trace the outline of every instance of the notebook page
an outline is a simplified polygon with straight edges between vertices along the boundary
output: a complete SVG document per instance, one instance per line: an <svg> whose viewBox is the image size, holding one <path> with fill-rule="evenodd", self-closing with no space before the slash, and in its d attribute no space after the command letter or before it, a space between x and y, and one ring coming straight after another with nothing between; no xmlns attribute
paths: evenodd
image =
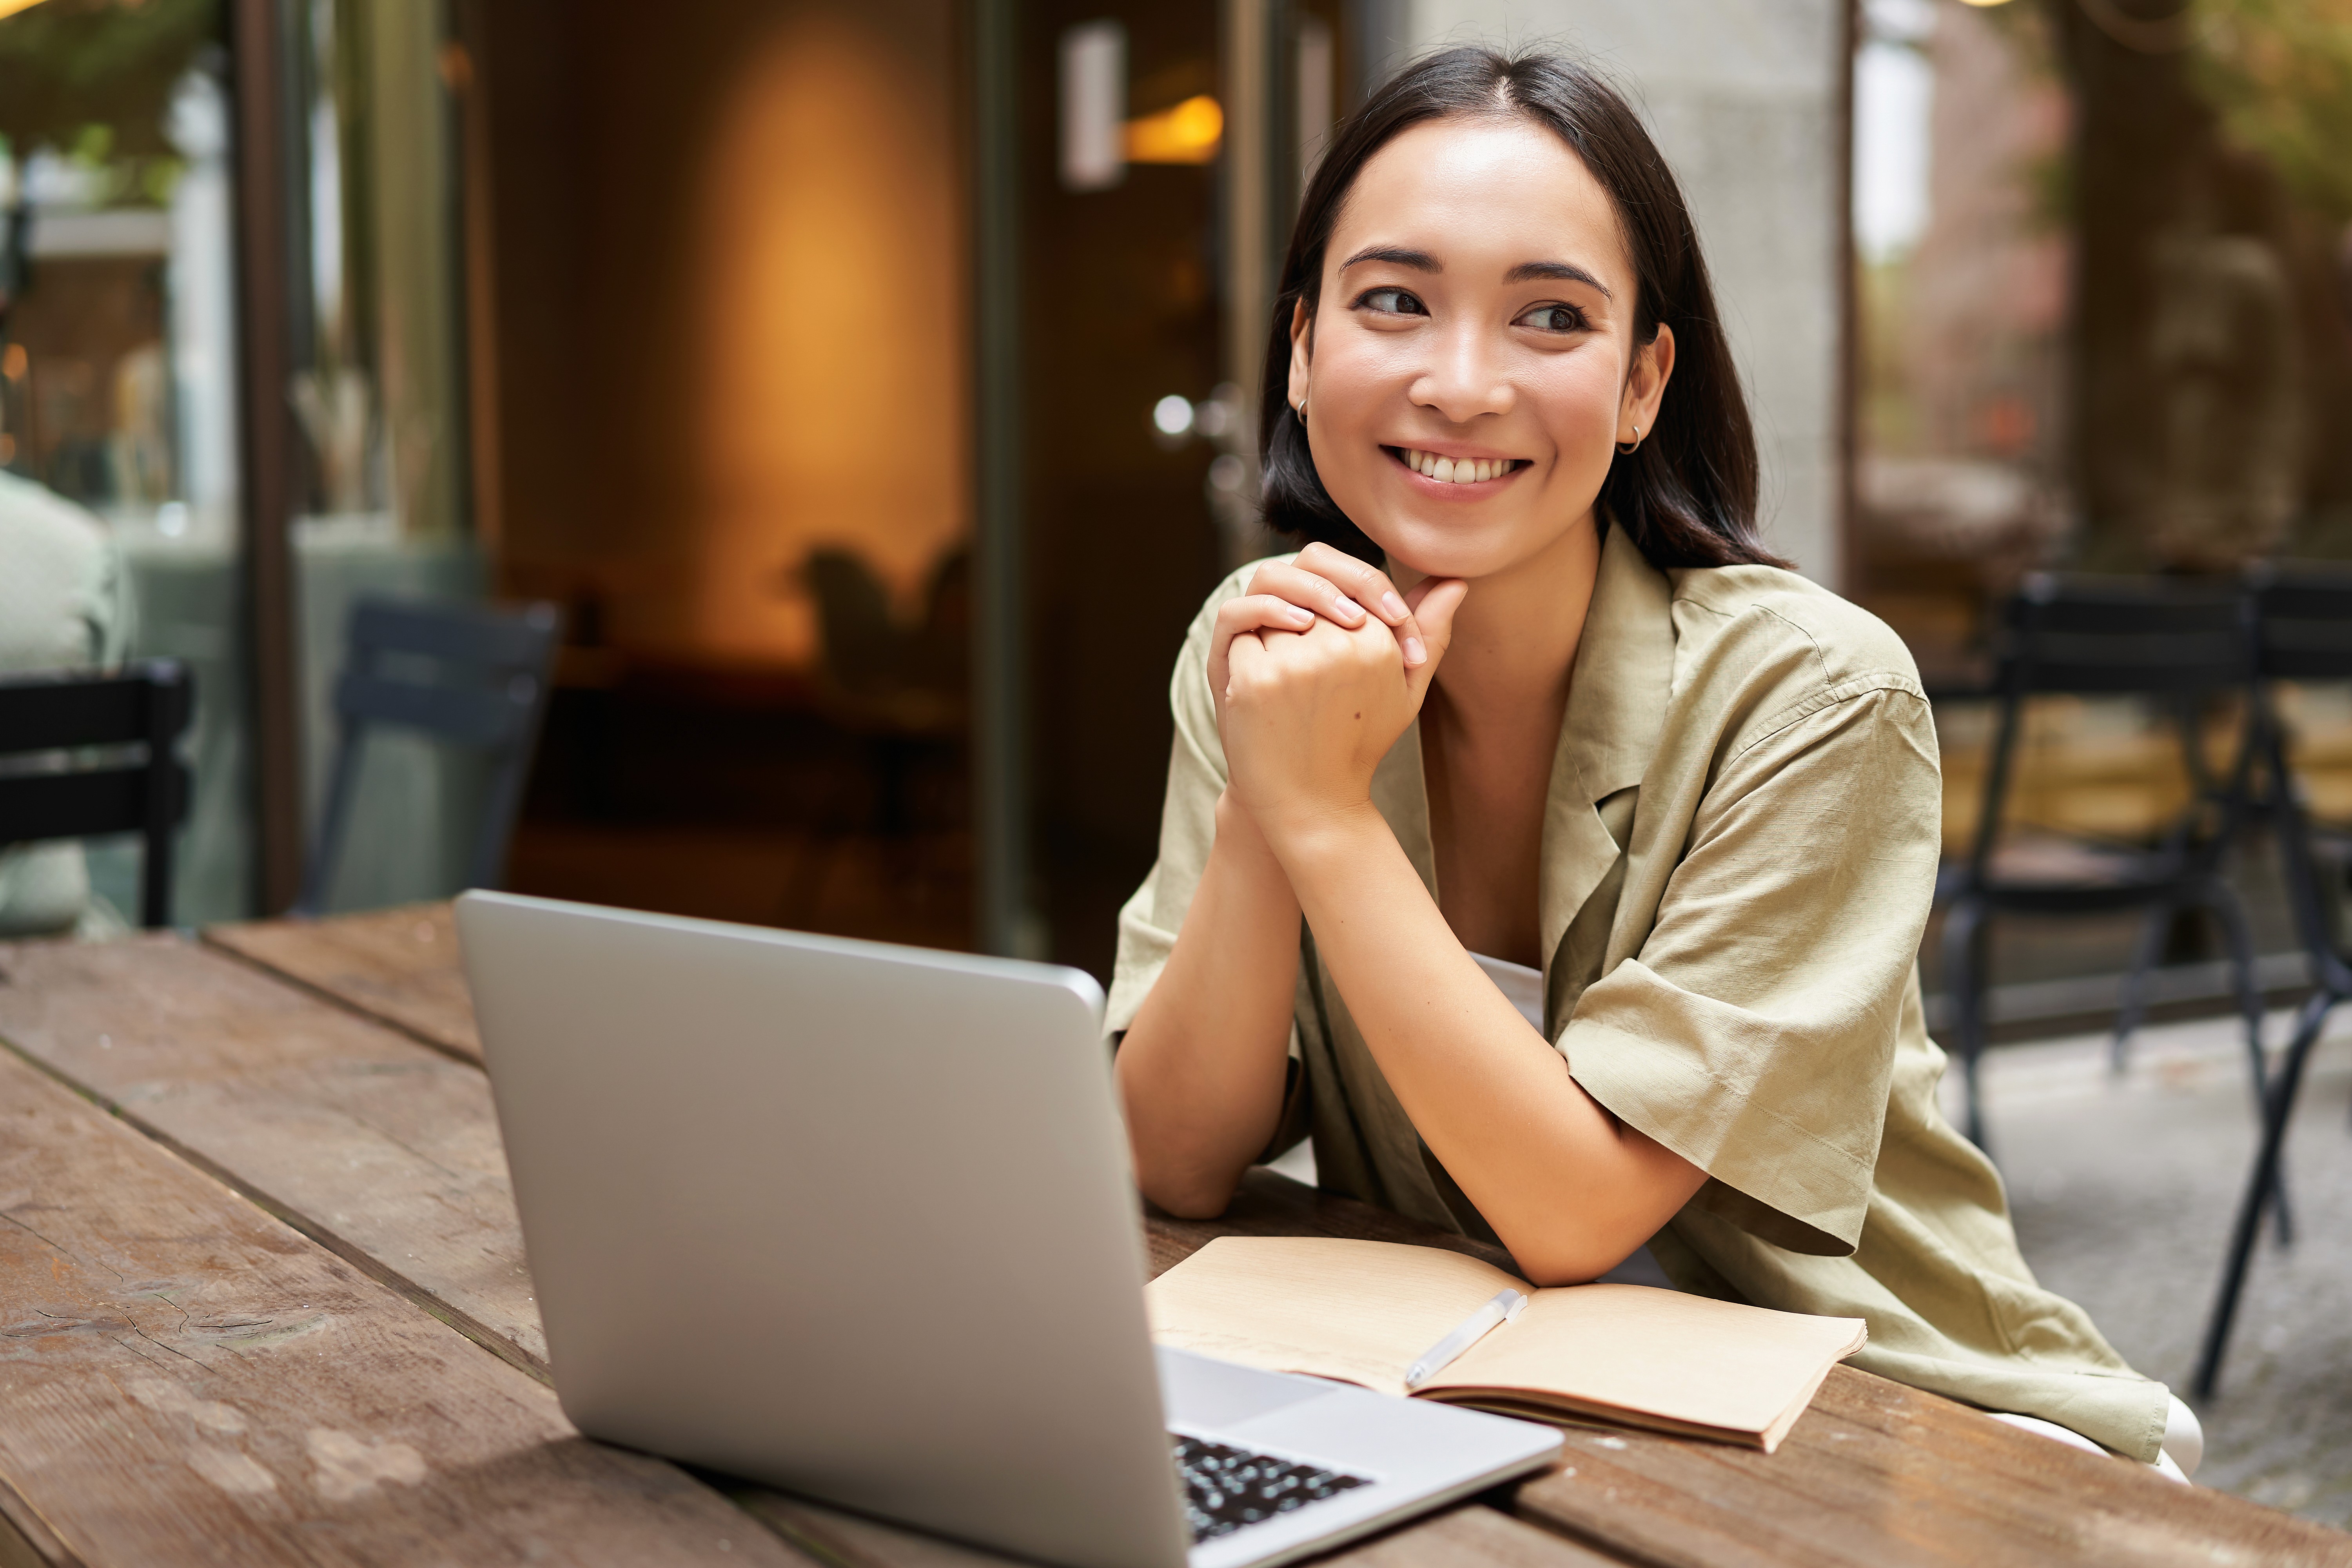
<svg viewBox="0 0 2352 1568"><path fill-rule="evenodd" d="M1485 1339L1423 1388L1427 1394L1468 1388L1559 1393L1593 1405L1638 1412L1698 1426L1765 1436L1818 1386L1829 1365L1861 1348L1865 1337L1862 1320L1786 1313L1640 1286L1597 1284L1539 1291L1517 1321Z"/></svg>
<svg viewBox="0 0 2352 1568"><path fill-rule="evenodd" d="M1402 1395L1402 1373L1410 1363L1501 1289L1528 1290L1524 1282L1474 1258L1441 1249L1349 1239L1314 1237L1220 1237L1147 1287L1147 1305L1156 1342L1271 1371L1302 1373L1355 1383L1381 1393Z"/></svg>

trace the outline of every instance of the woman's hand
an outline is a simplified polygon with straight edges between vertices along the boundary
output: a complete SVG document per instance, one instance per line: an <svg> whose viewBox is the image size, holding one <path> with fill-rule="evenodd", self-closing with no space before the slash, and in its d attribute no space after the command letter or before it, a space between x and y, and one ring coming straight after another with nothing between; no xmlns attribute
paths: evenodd
<svg viewBox="0 0 2352 1568"><path fill-rule="evenodd" d="M1454 613L1468 592L1465 583L1450 579L1423 582L1402 601L1425 657L1408 668L1402 641L1390 624L1366 616L1352 627L1317 616L1301 630L1266 628L1237 632L1227 643L1220 719L1232 792L1276 850L1286 833L1368 803L1370 776L1417 713L1449 641Z"/></svg>
<svg viewBox="0 0 2352 1568"><path fill-rule="evenodd" d="M1221 605L1213 625L1206 672L1221 721L1229 679L1229 652L1234 637L1267 631L1305 632L1319 617L1345 629L1361 629L1376 621L1388 629L1409 671L1430 663L1427 637L1412 606L1381 571L1325 543L1314 542L1302 551L1291 563L1267 562L1254 574L1246 593Z"/></svg>

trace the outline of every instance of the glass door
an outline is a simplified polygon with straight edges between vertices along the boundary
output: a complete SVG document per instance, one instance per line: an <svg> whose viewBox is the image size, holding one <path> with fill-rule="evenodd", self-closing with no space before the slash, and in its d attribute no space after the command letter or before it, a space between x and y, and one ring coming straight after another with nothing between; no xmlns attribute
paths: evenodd
<svg viewBox="0 0 2352 1568"><path fill-rule="evenodd" d="M253 910L252 717L247 697L233 216L235 203L226 18L219 0L156 0L137 8L50 0L0 17L0 556L18 576L0 633L0 668L11 672L85 661L56 635L83 574L96 572L95 633L84 640L97 661L173 657L193 669L197 700L190 752L195 791L178 851L174 918L183 924L240 916ZM138 847L134 840L9 851L0 858L0 927L38 929L65 909L82 931L100 933L137 910Z"/></svg>
<svg viewBox="0 0 2352 1568"><path fill-rule="evenodd" d="M1021 11L1019 163L1020 547L1026 670L1019 711L1025 732L1027 910L1007 945L1108 974L1118 909L1152 863L1171 737L1166 683L1184 633L1207 594L1229 569L1276 548L1256 523L1255 399L1275 281L1305 170L1341 106L1346 20L1339 7L1258 0L1175 5L1059 0Z"/></svg>

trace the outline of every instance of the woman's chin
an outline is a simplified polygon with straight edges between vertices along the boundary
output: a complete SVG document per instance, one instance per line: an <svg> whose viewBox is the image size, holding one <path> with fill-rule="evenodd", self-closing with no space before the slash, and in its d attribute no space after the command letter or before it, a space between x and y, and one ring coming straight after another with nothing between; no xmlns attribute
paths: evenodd
<svg viewBox="0 0 2352 1568"><path fill-rule="evenodd" d="M1408 525L1365 531L1383 549L1394 576L1399 566L1421 577L1477 579L1506 571L1539 552L1541 546L1501 531L1432 525Z"/></svg>
<svg viewBox="0 0 2352 1568"><path fill-rule="evenodd" d="M1585 553L1569 540L1592 526L1589 509L1578 523L1564 529L1547 519L1517 515L1473 520L1467 516L1433 520L1389 515L1363 531L1381 548L1391 565L1427 577L1456 577L1473 581L1507 573L1552 553L1568 562Z"/></svg>

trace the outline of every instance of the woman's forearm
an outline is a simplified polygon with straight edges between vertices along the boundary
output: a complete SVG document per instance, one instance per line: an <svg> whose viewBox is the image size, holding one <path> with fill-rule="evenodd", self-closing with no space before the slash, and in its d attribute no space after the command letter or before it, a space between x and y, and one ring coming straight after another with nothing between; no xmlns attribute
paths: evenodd
<svg viewBox="0 0 2352 1568"><path fill-rule="evenodd" d="M1377 811L1369 806L1284 826L1271 840L1329 969L1384 1076L1423 1140L1538 1285L1588 1280L1621 1261L1687 1201L1705 1177L1696 1168L1614 1118L1571 1079L1565 1062L1478 968L1457 940Z"/></svg>
<svg viewBox="0 0 2352 1568"><path fill-rule="evenodd" d="M1172 1213L1203 1217L1223 1211L1243 1173L1273 1137L1282 1110L1298 957L1300 910L1286 877L1250 819L1229 797L1220 799L1214 844L1171 955L1120 1045L1116 1068L1140 1188L1146 1197Z"/></svg>

